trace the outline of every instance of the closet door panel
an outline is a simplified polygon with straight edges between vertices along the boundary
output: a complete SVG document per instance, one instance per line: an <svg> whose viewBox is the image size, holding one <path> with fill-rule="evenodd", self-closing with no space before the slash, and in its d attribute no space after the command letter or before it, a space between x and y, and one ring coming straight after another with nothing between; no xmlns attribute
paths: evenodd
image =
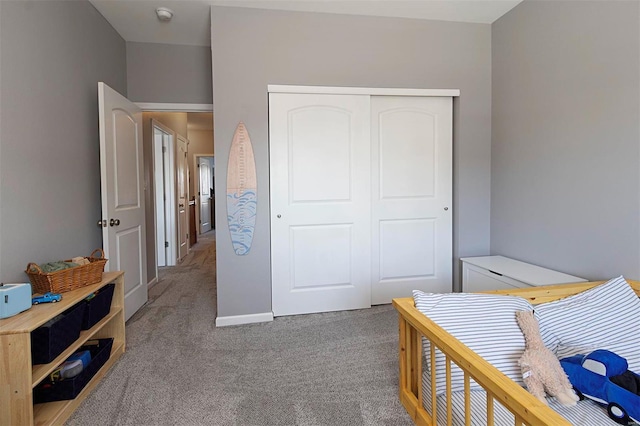
<svg viewBox="0 0 640 426"><path fill-rule="evenodd" d="M431 219L401 219L399 220L383 220L379 221L380 263L380 280L390 280L411 277L431 277L435 274L436 254L434 245L428 243L435 241L435 221Z"/></svg>
<svg viewBox="0 0 640 426"><path fill-rule="evenodd" d="M410 296L413 289L435 292L447 292L452 290L452 100L448 97L409 97L375 96L371 98L372 200L372 304L389 303L392 298Z"/></svg>
<svg viewBox="0 0 640 426"><path fill-rule="evenodd" d="M319 106L311 107L291 111L288 118L289 126L289 135L290 169L291 197L293 203L301 202L350 201L350 193L352 166L349 152L353 148L349 129L351 118L349 111L335 108ZM331 169L328 174L328 165Z"/></svg>
<svg viewBox="0 0 640 426"><path fill-rule="evenodd" d="M275 316L370 307L370 287L371 217L369 95L286 94L272 93L269 98L272 285L272 309Z"/></svg>
<svg viewBox="0 0 640 426"><path fill-rule="evenodd" d="M435 118L430 112L415 108L408 107L392 109L379 114L379 172L380 188L379 199L434 197L435 179L435 149L436 145Z"/></svg>

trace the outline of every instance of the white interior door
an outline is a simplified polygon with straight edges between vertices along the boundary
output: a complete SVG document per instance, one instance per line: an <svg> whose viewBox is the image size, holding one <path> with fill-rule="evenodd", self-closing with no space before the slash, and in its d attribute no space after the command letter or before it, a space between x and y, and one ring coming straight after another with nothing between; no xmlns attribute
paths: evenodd
<svg viewBox="0 0 640 426"><path fill-rule="evenodd" d="M187 212L188 204L188 172L187 155L189 140L178 134L176 149L177 149L176 158L176 163L177 169L176 174L177 180L176 184L177 188L177 198L178 204L177 208L178 216L177 232L178 238L178 260L181 262L188 253L189 244L188 225L188 216Z"/></svg>
<svg viewBox="0 0 640 426"><path fill-rule="evenodd" d="M175 132L169 129L167 133L163 136L163 147L164 151L163 162L164 176L163 174L164 184L165 231L166 263L167 266L175 266L178 258L177 236L178 238L177 227L177 209L176 178L176 141Z"/></svg>
<svg viewBox="0 0 640 426"><path fill-rule="evenodd" d="M371 218L369 97L364 95L285 94L272 92L269 97L271 225L272 283L272 308L275 316L370 307L370 259L371 245L370 232Z"/></svg>
<svg viewBox="0 0 640 426"><path fill-rule="evenodd" d="M153 165L154 172L155 206L157 266L175 266L178 257L177 240L177 224L176 213L177 209L176 194L176 165L174 149L176 136L174 131L153 118L150 123L154 133L153 145L154 159Z"/></svg>
<svg viewBox="0 0 640 426"><path fill-rule="evenodd" d="M98 88L100 142L101 188L103 231L103 248L106 256L109 260L106 267L108 271L119 270L124 271L125 289L125 321L129 318L147 301L146 250L142 131L142 113L138 107L100 81Z"/></svg>
<svg viewBox="0 0 640 426"><path fill-rule="evenodd" d="M372 304L390 303L392 298L410 296L413 289L434 292L452 292L452 97L412 97L372 96L371 101L372 190Z"/></svg>
<svg viewBox="0 0 640 426"><path fill-rule="evenodd" d="M159 128L152 126L153 130L154 180L155 208L156 230L156 254L157 266L162 267L167 265L167 248L165 245L166 237L165 208L166 199L164 183L164 159L165 151L163 141L164 134Z"/></svg>
<svg viewBox="0 0 640 426"><path fill-rule="evenodd" d="M199 185L200 213L200 233L204 233L209 231L212 229L211 218L211 205L210 201L212 196L211 192L211 159L207 157L198 157Z"/></svg>

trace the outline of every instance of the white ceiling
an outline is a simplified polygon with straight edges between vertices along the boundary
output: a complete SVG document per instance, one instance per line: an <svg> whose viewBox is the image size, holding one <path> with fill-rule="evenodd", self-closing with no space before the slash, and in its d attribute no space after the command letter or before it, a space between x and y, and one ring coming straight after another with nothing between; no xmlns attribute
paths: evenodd
<svg viewBox="0 0 640 426"><path fill-rule="evenodd" d="M89 0L126 41L201 46L210 46L210 6L212 5L346 14L440 20L491 24L523 0L323 0L125 0ZM161 6L174 10L174 18L169 22L161 22L156 18L155 9Z"/></svg>

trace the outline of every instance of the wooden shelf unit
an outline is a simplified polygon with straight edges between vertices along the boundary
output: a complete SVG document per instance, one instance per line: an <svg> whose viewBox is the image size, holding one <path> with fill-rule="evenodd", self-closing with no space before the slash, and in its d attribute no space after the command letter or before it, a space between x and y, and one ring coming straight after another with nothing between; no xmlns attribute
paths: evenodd
<svg viewBox="0 0 640 426"><path fill-rule="evenodd" d="M0 320L0 416L0 425L39 425L62 424L86 397L125 350L124 289L124 273L120 271L104 273L101 282L62 294L61 302L37 305L24 312L12 317ZM31 332L52 318L85 299L90 294L111 283L115 283L114 293L109 314L90 329L81 331L79 338L54 360L47 364L31 365ZM75 399L33 405L33 388L37 385L88 340L98 338L114 338L110 358Z"/></svg>

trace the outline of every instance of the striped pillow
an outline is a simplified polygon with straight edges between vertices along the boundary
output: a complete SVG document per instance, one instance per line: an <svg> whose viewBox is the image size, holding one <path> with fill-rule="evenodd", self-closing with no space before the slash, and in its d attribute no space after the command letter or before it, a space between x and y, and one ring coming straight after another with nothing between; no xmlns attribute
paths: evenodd
<svg viewBox="0 0 640 426"><path fill-rule="evenodd" d="M523 385L520 367L518 361L524 351L525 341L515 317L515 312L519 310L533 310L528 301L520 297L483 294L459 293L435 294L414 290L413 295L416 308L518 384ZM446 391L445 359L444 355L437 349L436 354L436 393L440 394ZM464 379L462 370L452 364L452 391L464 390ZM430 357L429 340L423 339L424 355L428 364ZM472 380L471 387L477 389L482 388Z"/></svg>
<svg viewBox="0 0 640 426"><path fill-rule="evenodd" d="M584 292L556 301L535 306L535 314L539 321L541 333L545 345L555 353L559 359L579 353L587 353L597 349L607 349L627 359L629 370L640 372L640 300L624 278L621 276Z"/></svg>

